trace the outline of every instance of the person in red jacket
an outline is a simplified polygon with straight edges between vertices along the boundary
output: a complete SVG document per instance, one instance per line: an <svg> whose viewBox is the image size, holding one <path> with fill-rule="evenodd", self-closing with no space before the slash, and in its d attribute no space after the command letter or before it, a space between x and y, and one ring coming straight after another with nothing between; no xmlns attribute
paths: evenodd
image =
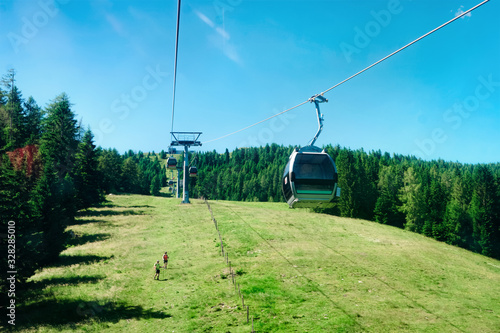
<svg viewBox="0 0 500 333"><path fill-rule="evenodd" d="M168 255L166 251L164 255L163 254L164 267L166 270L168 263Z"/></svg>

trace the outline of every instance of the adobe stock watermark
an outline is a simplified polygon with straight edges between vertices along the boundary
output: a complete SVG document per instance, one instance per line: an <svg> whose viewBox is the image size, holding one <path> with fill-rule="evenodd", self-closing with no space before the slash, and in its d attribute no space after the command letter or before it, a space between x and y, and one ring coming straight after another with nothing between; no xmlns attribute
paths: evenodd
<svg viewBox="0 0 500 333"><path fill-rule="evenodd" d="M128 92L122 94L111 102L110 109L112 113L118 120L123 121L130 115L131 111L137 109L141 103L148 97L150 93L158 88L170 74L161 70L159 63L156 67L148 66L144 69L146 73L143 77L140 83L131 88ZM112 133L115 129L116 118L110 117L105 117L100 120L98 124L98 128L92 129L96 146L100 145L105 135Z"/></svg>
<svg viewBox="0 0 500 333"><path fill-rule="evenodd" d="M17 32L10 31L7 35L7 37L13 49L16 54L20 51L20 47L27 44L36 37L43 28L48 25L51 20L57 16L60 11L59 5L67 4L70 0L40 0L36 2L39 7L29 17L23 16L21 19L22 24L20 28Z"/></svg>
<svg viewBox="0 0 500 333"><path fill-rule="evenodd" d="M455 104L443 113L443 121L449 126L449 130L457 130L461 127L464 120L469 118L480 107L480 103L491 97L500 86L500 81L494 81L493 75L489 74L486 78L482 75L477 78L478 83L473 93L464 98L461 102ZM422 158L428 157L434 153L438 145L443 144L448 140L448 136L446 130L441 127L436 127L431 132L429 137L421 140L415 139L414 142L418 148L412 154L415 156Z"/></svg>
<svg viewBox="0 0 500 333"><path fill-rule="evenodd" d="M236 7L242 3L242 0L216 0L212 2L215 13L215 19L212 19L203 13L197 10L195 10L196 15L205 23L213 29L220 35L225 39L229 39L230 37L228 33L224 29L224 20L226 12L232 12Z"/></svg>
<svg viewBox="0 0 500 333"><path fill-rule="evenodd" d="M6 305L8 321L9 325L16 326L16 283L17 277L16 254L16 221L10 221L6 224L8 225L7 234L7 268L7 283L6 285L8 304ZM2 236L3 239L3 233Z"/></svg>
<svg viewBox="0 0 500 333"><path fill-rule="evenodd" d="M234 44L230 42L231 37L229 32L225 28L225 13L234 11L235 8L243 2L240 0L215 0L211 3L215 12L215 18L211 15L207 15L200 11L195 9L194 12L198 17L202 21L206 24L217 34L221 37L220 39L210 36L209 39L213 46L221 50L224 55L237 64L242 64L242 60Z"/></svg>
<svg viewBox="0 0 500 333"><path fill-rule="evenodd" d="M295 114L289 113L285 113L281 115L270 119L266 126L260 129L257 135L250 135L243 141L237 147L256 147L263 146L274 141L275 135L286 130L287 127L296 116Z"/></svg>
<svg viewBox="0 0 500 333"><path fill-rule="evenodd" d="M214 0L212 4L216 13L216 17L215 20L217 24L221 24L223 23L224 15L226 11L232 11L238 6L242 3L242 0Z"/></svg>
<svg viewBox="0 0 500 333"><path fill-rule="evenodd" d="M363 28L356 26L354 28L355 35L352 43L348 43L344 42L340 43L339 47L347 62L351 63L353 54L358 54L371 43L373 39L377 37L381 33L382 29L388 27L394 16L399 14L404 10L400 0L389 0L386 5L386 9L382 9L377 11L371 9L370 14L373 19L366 23Z"/></svg>

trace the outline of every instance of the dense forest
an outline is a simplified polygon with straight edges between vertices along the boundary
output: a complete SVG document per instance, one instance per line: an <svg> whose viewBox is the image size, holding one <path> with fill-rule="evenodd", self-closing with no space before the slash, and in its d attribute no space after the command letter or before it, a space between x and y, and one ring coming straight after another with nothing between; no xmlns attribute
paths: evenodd
<svg viewBox="0 0 500 333"><path fill-rule="evenodd" d="M411 156L393 155L376 151L368 152L330 146L323 147L336 163L341 191L341 195L334 208L322 212L339 216L366 219L412 231L489 256L500 258L500 163L485 165L472 165L442 161L424 161ZM281 175L293 148L273 144L258 148L243 148L221 154L214 152L199 153L194 156L199 176L192 184L191 196L202 196L211 199L253 201L284 201L281 191Z"/></svg>
<svg viewBox="0 0 500 333"><path fill-rule="evenodd" d="M95 146L91 129L85 129L77 119L68 96L63 93L57 96L45 107L39 107L33 97L24 98L15 83L15 71L10 71L3 78L0 90L0 214L2 229L2 252L7 253L14 252L9 245L15 245L15 257L2 256L1 267L15 267L17 280L22 284L38 269L54 262L67 245L70 235L65 231L67 226L72 224L79 212L103 202L107 193L134 193L148 195L161 195L160 190L167 185L171 173L165 169L166 152L158 154L128 151L121 155L116 149L104 149ZM420 233L432 238L500 259L500 164L472 165L440 161L423 161L414 157L387 154L379 151L366 152L328 145L324 148L336 162L342 193L335 207L323 213L370 220ZM191 196L223 200L284 202L281 190L281 175L293 148L272 144L257 148L243 148L221 154L214 151L193 154L190 159L198 167L198 177L190 180ZM5 268L0 274L4 281L8 277ZM6 285L2 283L0 292L4 298Z"/></svg>
<svg viewBox="0 0 500 333"><path fill-rule="evenodd" d="M79 211L102 203L105 199L104 193L119 192L159 195L161 187L166 185L166 171L156 155L128 152L121 156L115 149L102 149L94 146L92 130L85 129L77 119L68 96L62 93L44 108L39 107L33 97L24 98L15 83L15 71L10 71L3 78L0 90L0 217L2 241L2 253L7 254L1 256L1 279L6 282L8 271L16 271L16 278L21 285L38 269L54 262L67 245L70 235L65 231L67 226L73 223ZM1 297L6 297L6 284L2 283L0 289Z"/></svg>

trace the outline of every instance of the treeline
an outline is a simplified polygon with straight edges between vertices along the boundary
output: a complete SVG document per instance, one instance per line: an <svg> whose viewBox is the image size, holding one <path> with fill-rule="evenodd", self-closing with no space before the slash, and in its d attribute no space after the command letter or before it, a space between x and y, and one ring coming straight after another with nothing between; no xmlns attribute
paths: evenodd
<svg viewBox="0 0 500 333"><path fill-rule="evenodd" d="M98 170L102 175L102 189L107 193L125 193L151 195L159 196L162 187L167 186L167 174L165 165L160 162L161 159L154 152L145 154L140 151L136 153L131 150L122 155L115 149L100 149L98 153ZM160 155L166 158L166 154L162 151Z"/></svg>
<svg viewBox="0 0 500 333"><path fill-rule="evenodd" d="M20 284L33 275L36 270L55 261L62 250L66 247L69 235L65 231L67 226L72 224L78 211L102 203L105 194L113 191L122 192L159 195L161 187L166 185L166 171L156 156L151 157L147 154L128 152L122 156L114 149L104 150L95 146L90 128L85 130L77 120L68 96L63 93L42 109L31 96L24 100L21 92L15 84L15 71L10 71L3 79L0 91L0 218L2 239L1 280L6 281L8 271L16 271L16 278ZM6 283L1 283L1 297L6 297Z"/></svg>
<svg viewBox="0 0 500 333"><path fill-rule="evenodd" d="M212 199L239 201L283 201L281 186L281 178L283 170L293 149L289 147L287 148L274 144L261 148L237 149L231 153L226 149L225 154L219 154L215 151L196 154L195 161L199 176L191 192L191 196L198 197L202 196Z"/></svg>
<svg viewBox="0 0 500 333"><path fill-rule="evenodd" d="M366 219L420 233L438 240L489 256L500 258L500 163L485 165L481 164L475 165L439 161L425 161L409 156L384 154L379 151L366 152L330 146L324 148L335 161L339 175L339 185L342 190L341 197L337 199L335 207L323 212L340 216ZM199 176L191 192L193 196L202 196L212 199L252 201L284 201L281 191L281 181L282 173L293 148L272 144L264 147L237 149L231 153L204 152L196 154L196 164Z"/></svg>

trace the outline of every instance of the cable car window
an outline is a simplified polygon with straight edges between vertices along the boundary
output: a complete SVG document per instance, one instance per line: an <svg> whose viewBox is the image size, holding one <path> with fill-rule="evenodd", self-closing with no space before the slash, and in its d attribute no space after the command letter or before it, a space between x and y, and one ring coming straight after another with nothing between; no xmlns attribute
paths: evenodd
<svg viewBox="0 0 500 333"><path fill-rule="evenodd" d="M298 154L295 160L294 171L296 179L329 179L333 180L335 172L334 167L332 164L328 155L318 154Z"/></svg>
<svg viewBox="0 0 500 333"><path fill-rule="evenodd" d="M318 154L298 154L295 160L294 172L295 176L295 187L298 194L308 194L329 195L333 192L335 185L335 175L336 173L328 155Z"/></svg>

